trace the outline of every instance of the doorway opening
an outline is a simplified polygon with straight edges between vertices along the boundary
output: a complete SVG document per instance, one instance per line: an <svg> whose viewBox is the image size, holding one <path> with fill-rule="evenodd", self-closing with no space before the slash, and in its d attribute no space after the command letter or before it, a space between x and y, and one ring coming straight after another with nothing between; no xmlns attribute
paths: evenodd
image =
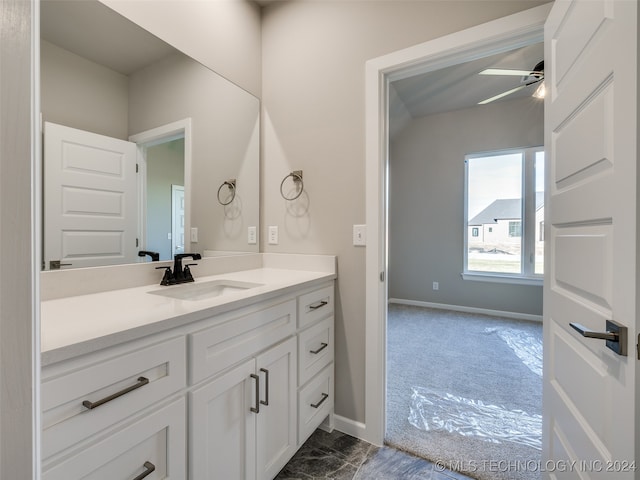
<svg viewBox="0 0 640 480"><path fill-rule="evenodd" d="M542 319L542 277L535 274L535 212L542 212L543 183L535 182L535 159L544 141L543 100L532 97L536 85L526 85L529 75L480 75L489 69L510 72L539 64L544 54L541 42L389 82L388 191L385 214L388 224L387 250L388 296L386 343L386 443L464 473L472 473L483 480L501 477L481 464L485 459L539 463L542 428L542 325L521 318ZM510 94L486 103L502 91Z"/></svg>
<svg viewBox="0 0 640 480"><path fill-rule="evenodd" d="M159 253L159 260L171 260L175 254L189 251L191 244L185 244L187 237L186 232L190 231L189 218L189 203L191 156L190 119L186 119L131 136L130 140L136 143L138 148L139 236L140 249Z"/></svg>
<svg viewBox="0 0 640 480"><path fill-rule="evenodd" d="M377 444L383 444L386 424L387 369L387 311L389 294L387 281L393 273L389 267L390 230L387 203L390 192L389 137L391 127L389 117L392 94L390 86L392 82L439 70L473 60L507 52L542 41L543 37L542 29L550 6L545 5L397 52L367 62L367 220L368 228L380 234L368 239L366 287L367 291L366 386L366 431L363 435L367 440ZM423 288L433 289L431 280L425 285L422 281ZM463 223L460 219L457 226L462 235ZM462 268L462 260L459 266L458 276ZM462 182L459 190L462 196Z"/></svg>

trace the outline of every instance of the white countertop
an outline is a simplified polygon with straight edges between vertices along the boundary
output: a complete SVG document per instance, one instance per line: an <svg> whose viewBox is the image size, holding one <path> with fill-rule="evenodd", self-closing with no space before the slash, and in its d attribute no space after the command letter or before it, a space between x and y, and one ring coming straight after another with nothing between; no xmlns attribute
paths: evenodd
<svg viewBox="0 0 640 480"><path fill-rule="evenodd" d="M176 288L180 286L161 286L157 284L49 300L41 302L41 349L43 366L73 357L180 326L231 310L241 308L301 288L310 287L336 278L335 273L274 268L261 268L196 278L195 283L223 280L257 283L262 286L201 300L180 300L148 293L153 290Z"/></svg>

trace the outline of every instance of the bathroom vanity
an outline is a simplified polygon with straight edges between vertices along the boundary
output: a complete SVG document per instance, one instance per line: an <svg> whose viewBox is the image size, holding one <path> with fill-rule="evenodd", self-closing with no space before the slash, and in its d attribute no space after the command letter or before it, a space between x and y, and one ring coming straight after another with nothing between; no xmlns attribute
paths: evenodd
<svg viewBox="0 0 640 480"><path fill-rule="evenodd" d="M187 293L176 293L183 285L163 287L155 284L55 298L42 302L42 441L43 479L107 478L236 479L272 479L321 423L332 428L334 397L334 301L335 257L324 257L306 266L302 256L255 255L256 268L204 276L185 286ZM216 259L204 259L202 263L215 263Z"/></svg>

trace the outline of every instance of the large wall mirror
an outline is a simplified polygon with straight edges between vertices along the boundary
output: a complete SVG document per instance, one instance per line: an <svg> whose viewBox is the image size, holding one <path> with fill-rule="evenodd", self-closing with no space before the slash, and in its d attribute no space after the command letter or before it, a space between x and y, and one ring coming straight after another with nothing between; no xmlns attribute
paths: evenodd
<svg viewBox="0 0 640 480"><path fill-rule="evenodd" d="M156 252L160 260L170 260L175 253L190 252L213 255L258 251L257 238L247 233L259 229L259 100L252 95L95 0L41 0L41 97L43 129L44 269L70 268L152 261L153 256L141 252Z"/></svg>

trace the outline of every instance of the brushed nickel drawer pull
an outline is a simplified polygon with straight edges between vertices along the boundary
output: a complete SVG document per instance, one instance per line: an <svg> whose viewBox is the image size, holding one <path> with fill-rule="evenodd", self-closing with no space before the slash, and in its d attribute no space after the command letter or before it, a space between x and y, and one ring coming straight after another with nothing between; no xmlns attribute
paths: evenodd
<svg viewBox="0 0 640 480"><path fill-rule="evenodd" d="M323 300L315 304L309 305L309 309L311 310L315 310L320 308L328 304L328 301Z"/></svg>
<svg viewBox="0 0 640 480"><path fill-rule="evenodd" d="M324 393L322 393L322 399L318 402L315 404L310 404L311 407L316 409L320 407L320 406L329 396L328 394Z"/></svg>
<svg viewBox="0 0 640 480"><path fill-rule="evenodd" d="M132 480L141 480L145 478L153 472L154 472L156 468L154 464L148 461L146 461L143 466L147 470L136 477Z"/></svg>
<svg viewBox="0 0 640 480"><path fill-rule="evenodd" d="M148 384L149 380L145 377L140 376L137 380L136 384L126 388L109 396L95 402L92 402L88 400L83 401L82 405L88 409L93 409L98 407L117 398L126 394L143 386Z"/></svg>
<svg viewBox="0 0 640 480"><path fill-rule="evenodd" d="M326 343L322 342L320 348L316 350L310 350L310 353L313 354L317 354L326 348L329 345Z"/></svg>

